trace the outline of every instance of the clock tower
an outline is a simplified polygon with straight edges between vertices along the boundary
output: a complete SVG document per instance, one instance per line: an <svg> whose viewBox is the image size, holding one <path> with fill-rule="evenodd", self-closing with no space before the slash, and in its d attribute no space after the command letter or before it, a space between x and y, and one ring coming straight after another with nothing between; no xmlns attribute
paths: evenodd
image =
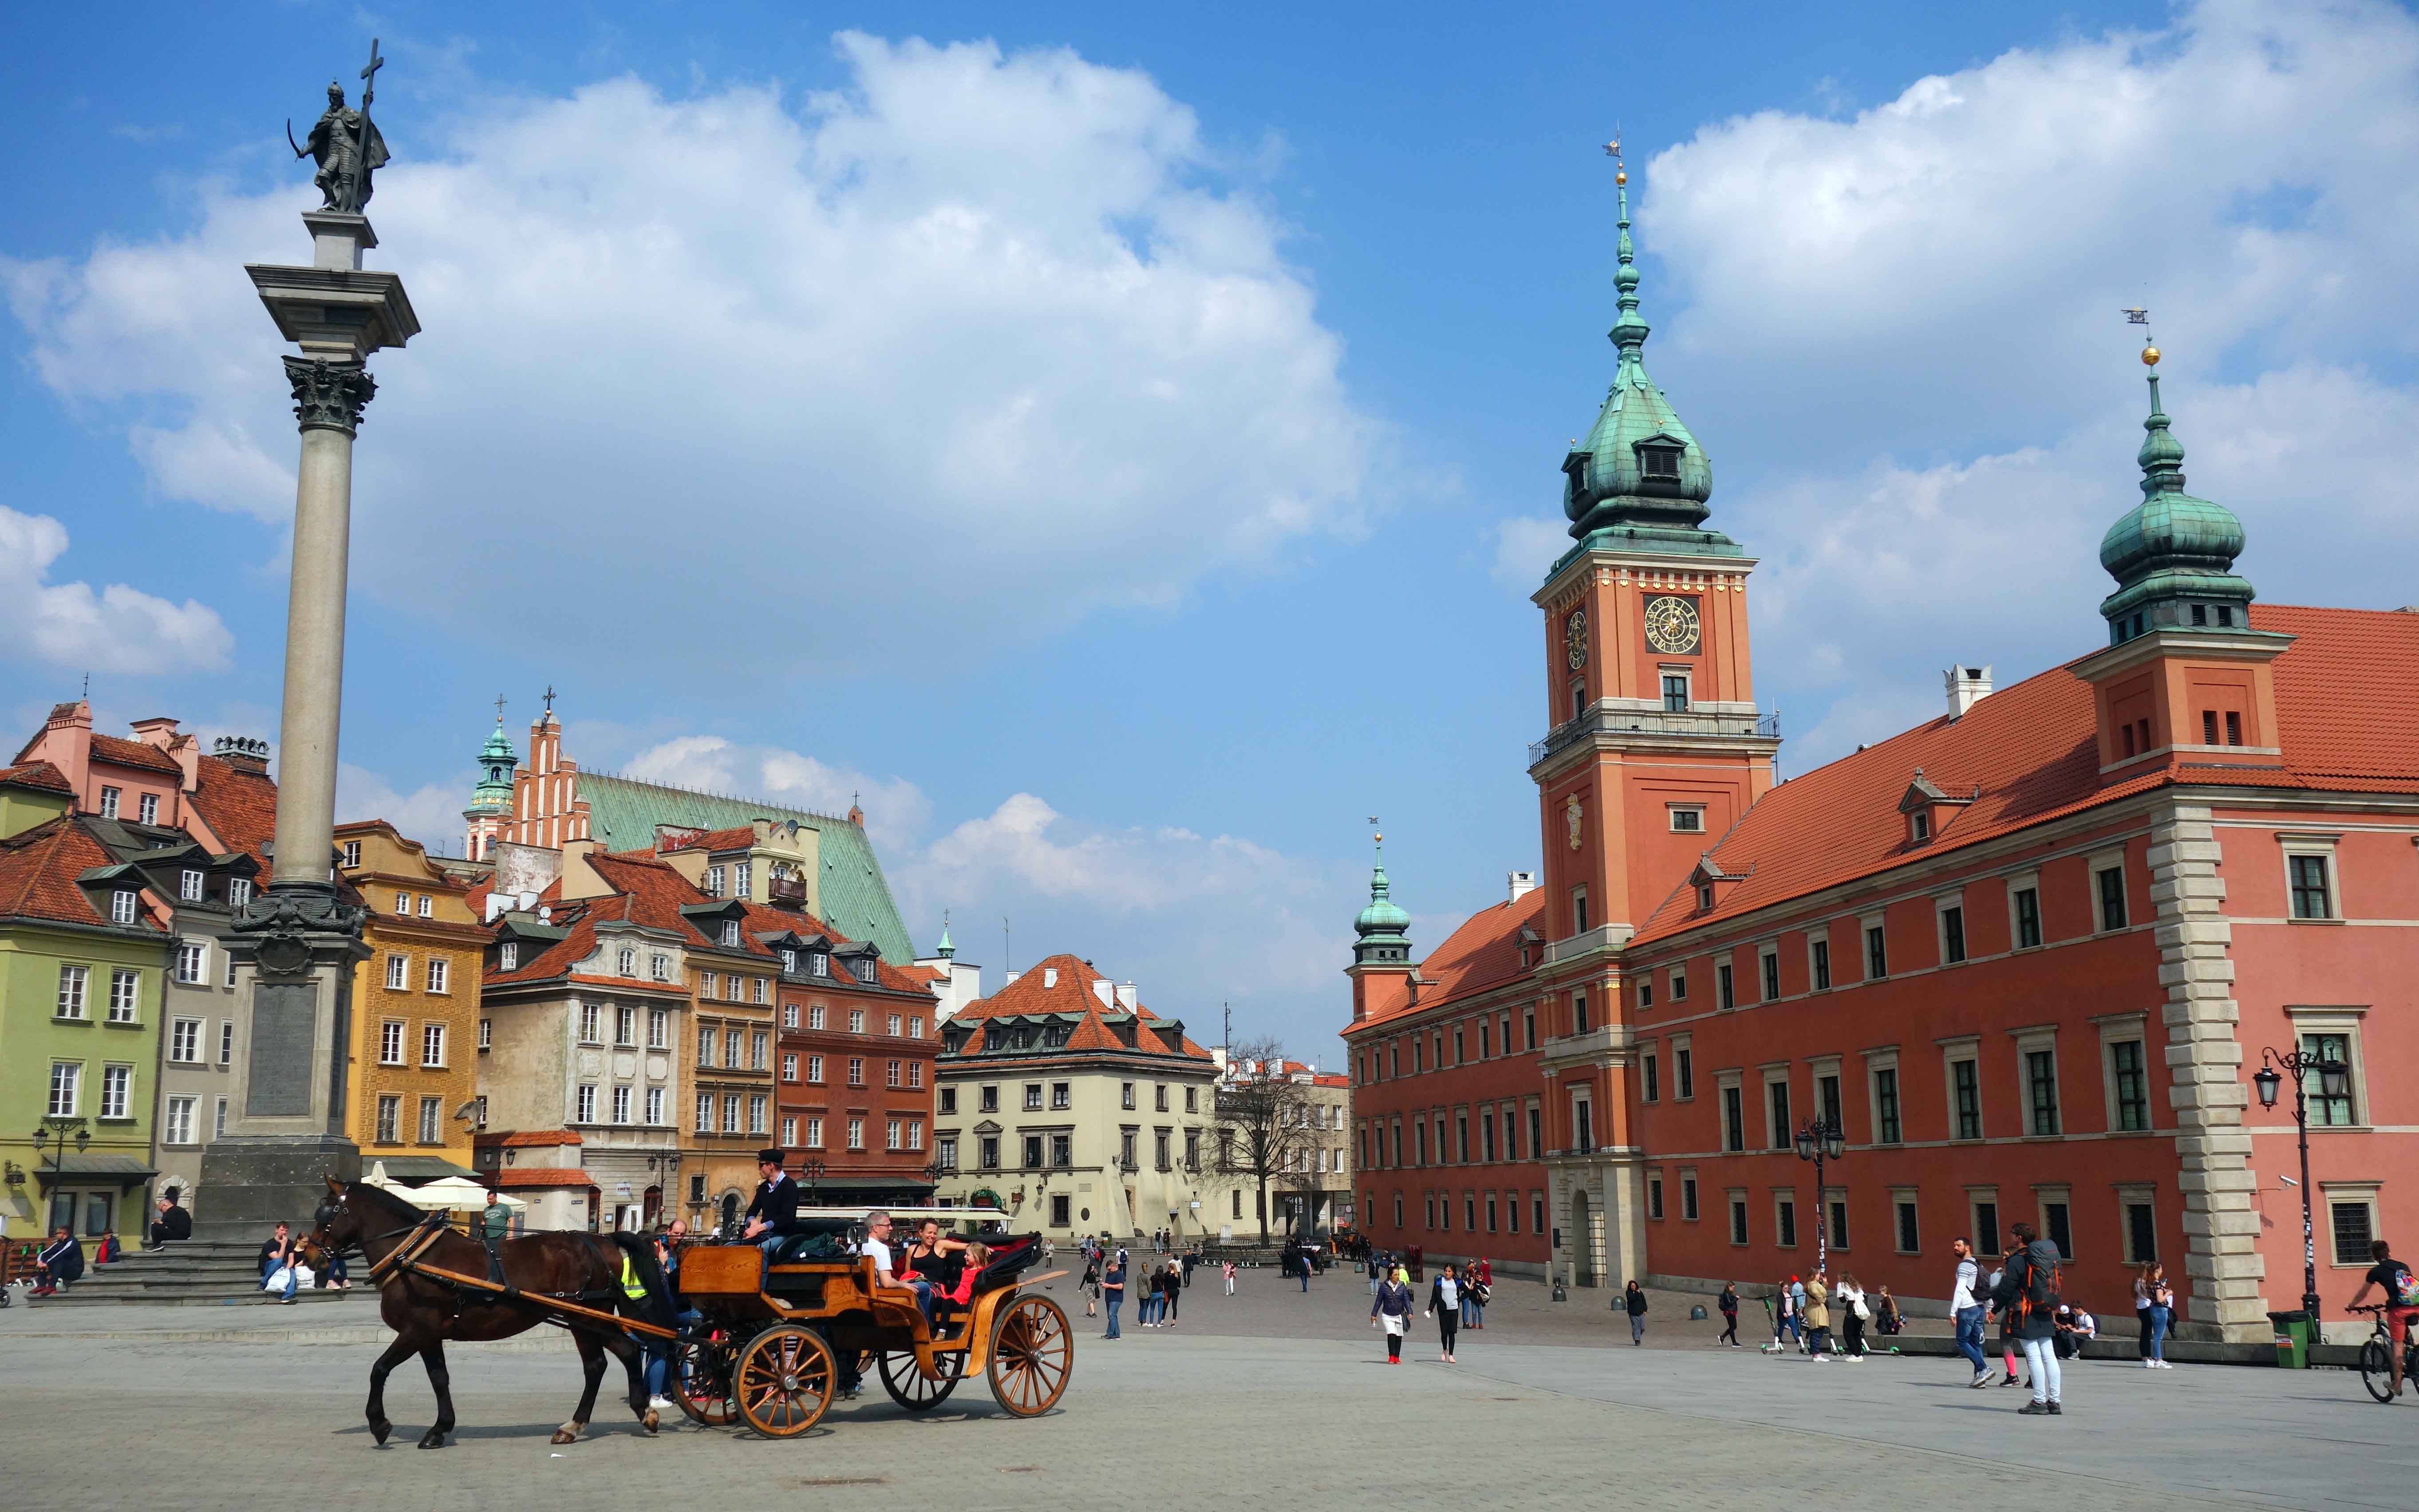
<svg viewBox="0 0 2419 1512"><path fill-rule="evenodd" d="M1537 975L1542 1022L1551 1027L1544 1059L1561 1248L1556 1259L1580 1279L1635 1275L1642 1261L1635 1147L1626 1127L1629 990L1620 955L1636 926L1691 875L1701 857L1771 784L1778 729L1760 715L1752 695L1745 585L1755 562L1729 537L1705 526L1712 482L1706 455L1642 366L1645 341L1624 172L1618 172L1616 374L1593 429L1563 460L1564 505L1575 544L1553 563L1533 600L1545 614L1548 734L1530 748L1530 774L1538 786L1544 860L1546 959Z"/></svg>

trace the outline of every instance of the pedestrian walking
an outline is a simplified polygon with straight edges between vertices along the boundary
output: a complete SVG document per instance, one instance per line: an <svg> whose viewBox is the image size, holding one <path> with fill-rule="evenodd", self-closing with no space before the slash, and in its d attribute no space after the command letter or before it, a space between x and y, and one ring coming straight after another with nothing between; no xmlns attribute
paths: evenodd
<svg viewBox="0 0 2419 1512"><path fill-rule="evenodd" d="M1981 1346L1985 1313L1980 1264L1968 1241L1961 1235L1951 1243L1955 1264L1950 1305L1954 1325L1956 1352L1967 1359L1974 1371L1969 1385L1977 1389L1990 1384L1990 1370Z"/></svg>
<svg viewBox="0 0 2419 1512"><path fill-rule="evenodd" d="M2003 1358L2004 1375L1998 1383L2003 1387L2022 1385L2017 1365L2017 1341L2013 1329L2012 1311L1997 1303L1996 1294L2007 1273L2008 1266L2019 1251L2011 1247L1987 1278L1986 1285L1991 1297L1990 1309L1998 1321L1998 1341Z"/></svg>
<svg viewBox="0 0 2419 1512"><path fill-rule="evenodd" d="M1310 1250L1305 1247L1301 1249L1297 1257L1298 1274L1302 1293L1307 1294L1313 1267Z"/></svg>
<svg viewBox="0 0 2419 1512"><path fill-rule="evenodd" d="M2055 1244L2038 1237L2030 1224L2017 1223L2010 1230L2018 1243L1994 1293L2024 1353L2030 1377L2032 1399L2021 1410L2022 1415L2062 1415L2061 1371L2055 1345L2055 1317L2060 1303L2062 1260Z"/></svg>
<svg viewBox="0 0 2419 1512"><path fill-rule="evenodd" d="M1161 1315L1162 1326L1174 1328L1180 1307L1180 1292L1182 1289L1182 1275L1180 1263L1172 1258L1159 1277L1162 1296Z"/></svg>
<svg viewBox="0 0 2419 1512"><path fill-rule="evenodd" d="M1727 1342L1733 1348L1742 1347L1737 1337L1737 1331L1740 1302L1735 1284L1726 1281L1718 1301L1718 1308L1724 1320L1724 1330L1717 1344Z"/></svg>
<svg viewBox="0 0 2419 1512"><path fill-rule="evenodd" d="M1824 1273L1817 1271L1805 1283L1805 1302L1803 1315L1806 1344L1810 1352L1818 1364L1825 1360L1824 1351L1829 1340L1830 1312L1828 1303L1830 1292Z"/></svg>
<svg viewBox="0 0 2419 1512"><path fill-rule="evenodd" d="M1861 1287L1853 1275L1842 1275L1833 1299L1839 1307L1843 1345L1842 1359L1849 1363L1860 1363L1865 1353L1865 1328L1871 1318L1871 1309Z"/></svg>
<svg viewBox="0 0 2419 1512"><path fill-rule="evenodd" d="M1088 1260L1078 1285L1085 1297L1086 1316L1089 1318L1097 1316L1097 1307L1101 1284L1101 1270L1097 1257Z"/></svg>
<svg viewBox="0 0 2419 1512"><path fill-rule="evenodd" d="M1461 1282L1453 1264L1447 1262L1432 1281L1427 1314L1435 1319L1439 1324L1441 1364L1456 1364L1454 1352L1460 1318Z"/></svg>
<svg viewBox="0 0 2419 1512"><path fill-rule="evenodd" d="M1123 1257L1121 1253L1110 1260L1102 1274L1101 1284L1106 1316L1106 1326L1102 1337L1107 1340L1122 1338L1119 1323L1119 1310L1124 1299L1126 1277Z"/></svg>
<svg viewBox="0 0 2419 1512"><path fill-rule="evenodd" d="M1483 1255L1471 1269L1464 1274L1465 1325L1472 1329L1484 1329L1485 1306L1491 1299L1492 1282L1491 1260Z"/></svg>
<svg viewBox="0 0 2419 1512"><path fill-rule="evenodd" d="M1641 1345L1645 1325L1644 1320L1648 1309L1647 1298L1639 1283L1633 1279L1626 1283L1624 1299L1634 1347Z"/></svg>
<svg viewBox="0 0 2419 1512"><path fill-rule="evenodd" d="M1382 1328L1386 1338L1389 1365L1399 1365L1401 1345L1409 1315L1414 1304L1406 1273L1397 1269L1392 1275L1382 1278L1374 1298L1371 1312L1372 1326Z"/></svg>
<svg viewBox="0 0 2419 1512"><path fill-rule="evenodd" d="M2172 1368L2165 1359L2164 1346L2172 1320L2174 1297L2161 1264L2151 1263L2137 1282L2137 1293L2149 1299L2143 1311L2148 1326L2145 1333L2145 1367L2150 1368Z"/></svg>
<svg viewBox="0 0 2419 1512"><path fill-rule="evenodd" d="M1229 1259L1223 1261L1222 1268L1225 1294L1230 1296L1234 1295L1236 1291L1237 1265L1233 1260Z"/></svg>
<svg viewBox="0 0 2419 1512"><path fill-rule="evenodd" d="M1374 1297L1379 1294L1385 1274L1385 1257L1383 1251L1376 1251L1371 1254L1367 1263L1370 1294Z"/></svg>

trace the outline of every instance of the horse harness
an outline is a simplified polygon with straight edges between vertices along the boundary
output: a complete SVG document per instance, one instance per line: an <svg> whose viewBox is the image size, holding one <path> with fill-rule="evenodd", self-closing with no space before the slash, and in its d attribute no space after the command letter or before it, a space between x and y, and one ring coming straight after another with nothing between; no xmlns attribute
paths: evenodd
<svg viewBox="0 0 2419 1512"><path fill-rule="evenodd" d="M443 1289L453 1295L456 1319L465 1306L501 1306L512 1303L543 1308L547 1301L591 1303L624 1294L636 1296L629 1279L630 1262L626 1253L622 1257L625 1279L618 1286L555 1291L527 1291L501 1279L501 1258L495 1245L486 1245L492 1276L497 1276L494 1290L467 1287L449 1276L430 1274L419 1263L423 1256L451 1229L443 1213L432 1213L415 1226L388 1230L373 1238L409 1236L369 1269L368 1277L382 1288L386 1280L408 1275ZM542 1321L567 1328L573 1325L562 1319L549 1316Z"/></svg>

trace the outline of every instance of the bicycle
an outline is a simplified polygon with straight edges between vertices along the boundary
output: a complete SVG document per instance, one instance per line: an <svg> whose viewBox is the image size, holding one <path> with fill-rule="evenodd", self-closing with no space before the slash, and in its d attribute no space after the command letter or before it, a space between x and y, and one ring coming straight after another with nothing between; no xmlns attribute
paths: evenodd
<svg viewBox="0 0 2419 1512"><path fill-rule="evenodd" d="M2375 1327L2371 1336L2361 1345L2360 1368L2365 1387L2376 1401L2388 1406L2394 1401L2392 1366L2393 1338L2385 1318L2390 1308L2382 1305L2367 1305L2348 1310L2374 1314ZM2410 1329L2404 1347L2403 1374L2406 1382L2419 1382L2419 1329Z"/></svg>

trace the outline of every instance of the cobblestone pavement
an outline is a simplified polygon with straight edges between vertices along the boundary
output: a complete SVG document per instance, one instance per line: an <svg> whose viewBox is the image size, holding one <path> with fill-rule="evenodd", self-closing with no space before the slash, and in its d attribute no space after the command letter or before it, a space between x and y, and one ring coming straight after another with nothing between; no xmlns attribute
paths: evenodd
<svg viewBox="0 0 2419 1512"><path fill-rule="evenodd" d="M487 1507L527 1496L671 1496L735 1506L868 1494L1013 1506L1271 1507L1338 1493L1405 1506L1934 1507L2020 1498L2068 1509L2173 1506L2187 1499L2253 1505L2407 1507L2419 1501L2419 1404L2378 1408L2349 1373L2187 1366L2166 1372L2070 1364L2063 1419L2018 1418L2019 1390L1967 1391L1956 1361L1882 1357L1853 1367L1713 1348L1677 1336L1644 1350L1572 1312L1555 1343L1552 1304L1463 1337L1457 1367L1439 1365L1432 1326L1416 1327L1404 1367L1390 1369L1367 1320L1366 1284L1332 1276L1303 1294L1248 1275L1237 1299L1199 1276L1173 1331L1137 1329L1108 1344L1079 1315L1076 1379L1058 1412L1033 1422L1006 1418L974 1382L932 1418L908 1418L877 1394L838 1410L808 1439L778 1443L683 1425L651 1441L604 1401L588 1442L559 1451L546 1438L576 1400L579 1375L569 1342L554 1335L449 1351L461 1426L455 1446L426 1454L408 1446L432 1413L424 1375L408 1364L389 1383L396 1441L377 1450L359 1420L372 1343L370 1308L259 1309L98 1309L0 1314L0 1479L11 1505L90 1504L92 1466L138 1450L146 1512L245 1505L285 1494L366 1507ZM248 1342L190 1341L197 1324Z"/></svg>

